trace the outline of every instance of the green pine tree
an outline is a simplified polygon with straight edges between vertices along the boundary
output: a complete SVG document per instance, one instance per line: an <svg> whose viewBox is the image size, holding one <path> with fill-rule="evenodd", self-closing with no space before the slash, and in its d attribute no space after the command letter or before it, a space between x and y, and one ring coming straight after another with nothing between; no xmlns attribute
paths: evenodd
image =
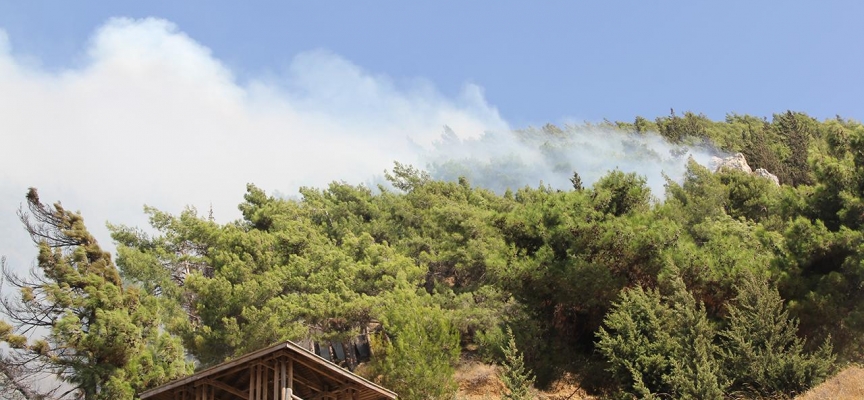
<svg viewBox="0 0 864 400"><path fill-rule="evenodd" d="M823 380L829 372L834 359L831 345L827 340L815 353L805 353L804 340L797 336L798 321L789 317L788 312L776 288L771 287L768 282L752 275L746 275L738 285L738 296L728 309L728 326L721 332L724 363L728 375L734 379L733 386L735 390L765 397L782 397L802 393Z"/></svg>
<svg viewBox="0 0 864 400"><path fill-rule="evenodd" d="M381 383L399 394L401 400L436 400L451 399L455 393L457 388L454 379L455 368L460 352L458 332L453 328L444 311L438 307L422 304L429 299L425 294L419 295L414 291L402 288L393 293L393 297L385 300L381 305L385 310L382 314L382 321L387 335L375 335L373 343L373 351L375 355L372 361L373 376L381 376Z"/></svg>
<svg viewBox="0 0 864 400"><path fill-rule="evenodd" d="M95 239L87 230L80 214L68 211L58 203L52 207L42 204L35 189L31 188L26 197L30 213L20 213L22 221L39 248L38 268L32 272L30 279L18 278L3 264L5 282L21 290L19 299L5 297L0 303L11 324L0 321L0 338L14 350L5 360L18 367L41 373L49 372L71 385L79 397L86 400L105 399L133 399L136 393L190 373L192 365L185 360L185 352L179 341L161 331L160 310L156 300L133 287L124 287L109 253L102 251ZM45 337L30 341L24 336L38 328L48 330Z"/></svg>
<svg viewBox="0 0 864 400"><path fill-rule="evenodd" d="M532 390L535 379L532 372L525 367L522 353L518 350L512 329L508 326L506 332L508 340L507 345L502 347L502 351L504 355L504 361L502 364L501 379L505 386L507 392L504 396L505 399L516 400L526 400L532 398Z"/></svg>

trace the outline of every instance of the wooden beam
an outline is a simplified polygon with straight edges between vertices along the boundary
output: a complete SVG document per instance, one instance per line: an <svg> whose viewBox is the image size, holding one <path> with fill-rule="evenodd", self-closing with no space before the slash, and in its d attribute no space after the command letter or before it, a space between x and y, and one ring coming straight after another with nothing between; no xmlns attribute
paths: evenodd
<svg viewBox="0 0 864 400"><path fill-rule="evenodd" d="M338 382L338 377L334 377L333 371L326 371L310 362L305 361L307 360L295 359L291 359L301 364L319 374L331 380L337 380ZM337 366L336 368L342 368Z"/></svg>
<svg viewBox="0 0 864 400"><path fill-rule="evenodd" d="M350 383L345 383L331 390L321 392L317 393L313 396L310 397L306 400L315 400L322 399L328 397L333 397L338 398L340 393L347 390L355 388L355 385Z"/></svg>
<svg viewBox="0 0 864 400"><path fill-rule="evenodd" d="M320 386L316 383L309 380L304 377L298 375L294 377L296 381L305 386L311 389L316 392L319 392L324 391L324 388Z"/></svg>
<svg viewBox="0 0 864 400"><path fill-rule="evenodd" d="M232 394L242 399L248 399L248 393L216 380L209 379L202 382L202 384L211 386L222 390Z"/></svg>

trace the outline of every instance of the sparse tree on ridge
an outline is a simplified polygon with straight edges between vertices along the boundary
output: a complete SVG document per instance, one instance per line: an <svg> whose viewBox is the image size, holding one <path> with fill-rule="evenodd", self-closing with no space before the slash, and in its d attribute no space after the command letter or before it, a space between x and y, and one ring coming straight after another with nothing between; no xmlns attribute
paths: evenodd
<svg viewBox="0 0 864 400"><path fill-rule="evenodd" d="M4 263L3 274L6 284L18 289L20 298L5 294L0 301L3 313L12 323L0 322L0 338L13 349L6 359L9 365L29 373L49 373L69 384L72 388L58 394L61 398L69 395L86 400L109 399L133 399L138 392L191 372L191 364L186 363L184 350L177 340L160 331L160 313L157 302L134 287L124 287L109 254L101 249L95 239L87 230L80 214L66 210L57 202L53 207L41 203L36 190L31 188L27 195L28 212L19 212L21 219L39 249L36 268L25 278L18 277Z"/></svg>

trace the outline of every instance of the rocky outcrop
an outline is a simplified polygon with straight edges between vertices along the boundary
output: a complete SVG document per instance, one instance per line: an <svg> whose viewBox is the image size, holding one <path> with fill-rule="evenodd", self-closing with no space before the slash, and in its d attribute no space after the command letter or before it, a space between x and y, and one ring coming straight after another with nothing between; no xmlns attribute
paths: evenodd
<svg viewBox="0 0 864 400"><path fill-rule="evenodd" d="M752 175L753 172L742 153L737 153L731 157L719 158L715 157L714 160L717 165L714 172L718 172L724 169L739 170L747 173Z"/></svg>
<svg viewBox="0 0 864 400"><path fill-rule="evenodd" d="M765 169L763 168L758 168L752 173L755 175L771 180L774 184L779 186L779 180L777 176L771 173Z"/></svg>
<svg viewBox="0 0 864 400"><path fill-rule="evenodd" d="M714 157L714 164L716 165L715 172L719 172L725 169L742 171L748 174L755 175L772 181L774 184L779 186L779 180L777 176L763 168L759 168L754 171L750 167L742 153L737 153L732 156L723 158Z"/></svg>

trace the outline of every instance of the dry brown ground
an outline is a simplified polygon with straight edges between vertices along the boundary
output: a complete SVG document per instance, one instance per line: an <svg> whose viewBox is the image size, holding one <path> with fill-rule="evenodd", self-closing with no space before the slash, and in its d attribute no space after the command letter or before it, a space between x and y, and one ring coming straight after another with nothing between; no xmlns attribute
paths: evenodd
<svg viewBox="0 0 864 400"><path fill-rule="evenodd" d="M838 400L843 400L864 399L864 368L857 366L850 366L831 378L816 387L796 398L796 400L821 400L825 399Z"/></svg>
<svg viewBox="0 0 864 400"><path fill-rule="evenodd" d="M457 367L456 380L459 386L456 399L466 400L477 400L500 399L505 390L503 384L499 379L497 366L482 363L475 361L464 361ZM571 376L566 376L557 382L547 391L537 391L535 398L549 400L571 400L594 399L594 397L589 396L582 390Z"/></svg>
<svg viewBox="0 0 864 400"><path fill-rule="evenodd" d="M464 361L457 367L456 380L459 386L456 399L467 400L482 400L499 399L505 391L504 387L498 376L498 366L472 361ZM864 368L857 366L850 366L818 386L794 399L798 400L864 400ZM534 397L545 400L579 400L596 399L584 392L572 376L565 376L546 391L538 391Z"/></svg>

